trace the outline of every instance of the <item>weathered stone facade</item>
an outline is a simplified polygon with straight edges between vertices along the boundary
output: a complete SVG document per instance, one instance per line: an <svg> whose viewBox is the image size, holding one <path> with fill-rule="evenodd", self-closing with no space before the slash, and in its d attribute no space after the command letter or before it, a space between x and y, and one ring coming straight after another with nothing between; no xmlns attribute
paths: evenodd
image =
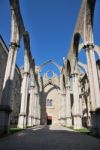
<svg viewBox="0 0 100 150"><path fill-rule="evenodd" d="M10 123L13 127L16 126L17 126L19 113L21 100L21 96L20 92L21 86L21 74L19 68L16 66L14 77L13 86L12 88L13 92L11 98L11 105L12 113L10 115ZM1 67L0 76L0 99L1 101L2 90L4 77L6 65L8 56L8 51L9 53L8 49L1 36L0 37L0 69Z"/></svg>

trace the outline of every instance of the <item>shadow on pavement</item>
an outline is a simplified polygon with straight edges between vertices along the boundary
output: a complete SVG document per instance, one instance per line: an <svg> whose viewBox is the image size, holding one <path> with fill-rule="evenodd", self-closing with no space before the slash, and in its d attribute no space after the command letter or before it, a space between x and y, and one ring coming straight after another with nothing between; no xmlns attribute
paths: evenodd
<svg viewBox="0 0 100 150"><path fill-rule="evenodd" d="M78 133L73 131L69 131L65 128L64 127L46 126L37 126L39 127L35 127L28 129L24 130L15 134L8 136L4 138L0 139L0 150L100 150L100 140L90 136Z"/></svg>

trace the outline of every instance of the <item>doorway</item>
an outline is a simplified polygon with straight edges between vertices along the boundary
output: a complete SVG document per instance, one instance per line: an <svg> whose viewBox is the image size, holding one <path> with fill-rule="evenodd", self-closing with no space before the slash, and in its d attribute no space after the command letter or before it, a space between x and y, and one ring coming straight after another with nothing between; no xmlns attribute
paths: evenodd
<svg viewBox="0 0 100 150"><path fill-rule="evenodd" d="M52 123L52 116L47 116L47 125L51 125Z"/></svg>

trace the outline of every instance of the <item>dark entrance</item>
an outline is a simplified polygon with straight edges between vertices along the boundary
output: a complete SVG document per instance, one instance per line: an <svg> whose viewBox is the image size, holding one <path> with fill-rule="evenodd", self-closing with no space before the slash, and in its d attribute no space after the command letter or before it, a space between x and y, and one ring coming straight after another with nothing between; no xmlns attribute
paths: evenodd
<svg viewBox="0 0 100 150"><path fill-rule="evenodd" d="M51 125L52 123L52 116L47 116L47 125Z"/></svg>

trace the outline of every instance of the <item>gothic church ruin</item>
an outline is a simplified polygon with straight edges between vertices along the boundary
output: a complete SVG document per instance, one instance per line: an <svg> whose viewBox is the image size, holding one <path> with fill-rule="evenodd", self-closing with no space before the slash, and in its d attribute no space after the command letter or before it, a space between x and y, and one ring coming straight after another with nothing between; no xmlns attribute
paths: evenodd
<svg viewBox="0 0 100 150"><path fill-rule="evenodd" d="M36 66L35 61L32 56L30 46L30 38L29 33L26 28L22 17L20 11L20 5L19 0L9 0L10 4L11 18L11 27L10 44L8 49L2 37L0 36L0 94L0 134L8 132L9 128L12 127L26 128L28 126L32 126L41 124L44 125L57 124L69 127L74 127L74 129L79 129L83 127L90 127L93 133L100 135L100 47L94 43L93 32L93 22L95 7L96 0L83 0L82 3L73 35L69 51L67 57L63 59L63 66L61 66L54 60L48 60L39 66ZM16 64L16 59L19 46L22 38L23 38L24 48L24 64L20 69ZM59 77L53 70L49 70L41 77L41 70L48 64L54 64L59 71ZM85 52L87 63L80 62L78 58L79 54L82 50ZM48 77L48 72L52 72L52 78ZM95 53L98 55L98 59L95 59Z"/></svg>

